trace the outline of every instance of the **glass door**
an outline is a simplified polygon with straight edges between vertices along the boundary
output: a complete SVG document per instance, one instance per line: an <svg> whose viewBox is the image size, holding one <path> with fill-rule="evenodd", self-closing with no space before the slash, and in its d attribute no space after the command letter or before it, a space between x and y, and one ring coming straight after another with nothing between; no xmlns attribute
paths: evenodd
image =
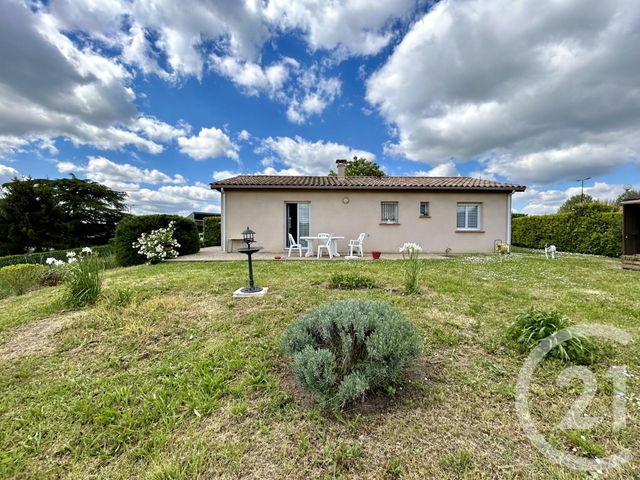
<svg viewBox="0 0 640 480"><path fill-rule="evenodd" d="M287 248L290 244L289 233L293 237L296 242L300 243L300 237L310 235L310 202L291 202L285 204L285 244ZM307 242L302 241L303 245Z"/></svg>

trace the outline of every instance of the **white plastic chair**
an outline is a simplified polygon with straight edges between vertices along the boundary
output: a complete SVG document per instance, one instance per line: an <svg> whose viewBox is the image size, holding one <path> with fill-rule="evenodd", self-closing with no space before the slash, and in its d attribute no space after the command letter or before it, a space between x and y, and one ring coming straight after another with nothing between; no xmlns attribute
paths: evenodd
<svg viewBox="0 0 640 480"><path fill-rule="evenodd" d="M332 250L332 238L330 234L326 233L319 233L317 236L318 240L317 259L321 258L322 254L322 249L326 249L330 259L334 258L333 257Z"/></svg>
<svg viewBox="0 0 640 480"><path fill-rule="evenodd" d="M288 250L288 257L290 257L292 252L292 249L298 249L299 251L299 256L302 257L302 250L306 248L304 247L303 247L301 243L297 243L292 234L290 232L288 235L290 244Z"/></svg>
<svg viewBox="0 0 640 480"><path fill-rule="evenodd" d="M350 240L348 245L350 254L350 256L354 256L354 249L357 249L361 258L363 255L363 243L366 236L366 234L364 233L360 233L356 240Z"/></svg>

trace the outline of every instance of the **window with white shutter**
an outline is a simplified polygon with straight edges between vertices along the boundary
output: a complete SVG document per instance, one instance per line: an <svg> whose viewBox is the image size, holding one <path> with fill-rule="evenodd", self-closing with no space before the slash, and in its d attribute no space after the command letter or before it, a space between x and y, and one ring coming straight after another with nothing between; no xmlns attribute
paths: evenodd
<svg viewBox="0 0 640 480"><path fill-rule="evenodd" d="M457 208L457 230L480 230L481 208L481 204L475 203L458 203Z"/></svg>

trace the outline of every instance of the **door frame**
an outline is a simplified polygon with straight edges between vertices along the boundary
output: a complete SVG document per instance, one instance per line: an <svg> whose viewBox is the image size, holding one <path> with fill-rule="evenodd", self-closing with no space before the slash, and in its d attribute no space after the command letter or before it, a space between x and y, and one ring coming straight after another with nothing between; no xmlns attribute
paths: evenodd
<svg viewBox="0 0 640 480"><path fill-rule="evenodd" d="M297 204L295 205L303 204L307 204L309 207L309 234L311 235L312 227L311 229L312 221L312 210L311 201L299 200L294 201L284 201L283 206L283 214L284 218L283 223L283 247L285 250L288 249L287 243L288 241L288 229L287 206L289 204ZM298 226L299 224L299 215L298 217ZM298 238L299 236L299 227L298 229ZM295 240L299 241L299 238Z"/></svg>

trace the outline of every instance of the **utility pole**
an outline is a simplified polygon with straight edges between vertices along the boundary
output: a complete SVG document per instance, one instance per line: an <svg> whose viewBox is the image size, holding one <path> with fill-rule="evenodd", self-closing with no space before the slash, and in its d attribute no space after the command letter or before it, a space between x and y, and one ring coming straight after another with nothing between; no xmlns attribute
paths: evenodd
<svg viewBox="0 0 640 480"><path fill-rule="evenodd" d="M581 204L585 203L584 202L584 182L591 179L593 177L586 177L584 178L578 179L575 181L580 182L581 182Z"/></svg>

